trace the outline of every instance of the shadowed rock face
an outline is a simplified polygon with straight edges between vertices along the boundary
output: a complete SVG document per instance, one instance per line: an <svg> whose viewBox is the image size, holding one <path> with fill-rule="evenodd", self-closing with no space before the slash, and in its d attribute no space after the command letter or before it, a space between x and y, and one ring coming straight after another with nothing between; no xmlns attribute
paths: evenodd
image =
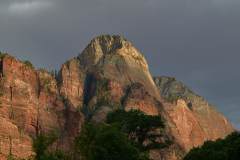
<svg viewBox="0 0 240 160"><path fill-rule="evenodd" d="M32 138L40 131L48 133L54 131L58 131L61 135L55 147L66 150L71 150L73 139L78 134L85 119L97 122L101 122L105 120L107 113L119 108L127 110L134 109L138 109L150 115L161 115L166 121L165 137L173 141L173 144L168 148L161 150L155 150L151 151L151 157L156 160L164 159L167 160L179 160L190 149L195 146L201 145L206 140L212 140L224 137L233 131L232 125L219 113L201 97L195 94L181 83L172 78L164 77L158 77L153 79L149 71L147 62L143 55L128 41L120 36L114 36L107 35L96 37L90 43L79 56L68 61L62 66L57 79L47 72L42 70L36 70L32 67L10 56L1 56L0 64L0 103L0 159L3 159L9 154L10 148L17 157L24 158L33 154L31 146Z"/></svg>
<svg viewBox="0 0 240 160"><path fill-rule="evenodd" d="M196 94L183 84L174 78L168 77L155 77L154 80L158 88L161 95L165 100L164 104L171 103L167 108L166 110L171 120L173 133L175 135L176 139L181 146L187 151L193 147L201 145L204 141L209 140L215 140L220 137L224 137L228 134L234 131L233 127L227 119L223 115L216 111L215 107L209 103L201 97Z"/></svg>

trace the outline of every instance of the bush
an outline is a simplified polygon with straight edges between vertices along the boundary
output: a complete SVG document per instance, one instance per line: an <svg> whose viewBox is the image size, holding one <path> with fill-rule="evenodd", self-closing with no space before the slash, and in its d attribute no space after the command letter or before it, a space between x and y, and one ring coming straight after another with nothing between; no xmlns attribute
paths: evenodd
<svg viewBox="0 0 240 160"><path fill-rule="evenodd" d="M34 67L32 63L29 61L27 60L23 62L24 64L30 68L34 69Z"/></svg>
<svg viewBox="0 0 240 160"><path fill-rule="evenodd" d="M4 58L7 54L8 53L4 53L0 51L0 59Z"/></svg>
<svg viewBox="0 0 240 160"><path fill-rule="evenodd" d="M184 159L185 160L229 160L239 160L240 156L240 133L236 132L224 139L220 139L216 141L206 141L202 147L195 148L190 151L186 156Z"/></svg>
<svg viewBox="0 0 240 160"><path fill-rule="evenodd" d="M121 132L115 127L110 125L102 124L98 124L86 123L79 137L77 137L75 141L76 143L76 151L82 155L84 159L89 160L139 160L140 154L138 150L129 142L125 134Z"/></svg>
<svg viewBox="0 0 240 160"><path fill-rule="evenodd" d="M49 151L49 147L57 140L57 136L56 135L52 133L52 134L47 135L40 133L33 141L33 149L35 153L36 154L34 159L37 160L70 160L70 157L66 155L66 154L59 150L53 151Z"/></svg>
<svg viewBox="0 0 240 160"><path fill-rule="evenodd" d="M76 145L76 152L82 156L86 160L145 160L149 160L149 156L148 152L152 149L157 149L168 146L165 144L159 143L156 141L161 135L153 131L160 128L164 128L164 124L160 116L152 116L146 115L140 111L134 110L127 112L123 110L118 110L108 114L106 123L99 124L87 123L83 127L82 131L75 141ZM150 141L147 145L143 143L146 141Z"/></svg>
<svg viewBox="0 0 240 160"><path fill-rule="evenodd" d="M160 116L156 116L146 115L142 112L138 110L132 110L128 112L127 112L123 110L118 110L108 114L107 119L107 123L112 124L119 126L120 130L127 134L130 139L131 140L136 143L136 144L141 151L147 151L151 149L159 149L167 146L167 144L164 144L157 142L157 138L161 137L161 134L155 130L159 129L164 128L164 123ZM149 141L148 144L144 144L145 141Z"/></svg>

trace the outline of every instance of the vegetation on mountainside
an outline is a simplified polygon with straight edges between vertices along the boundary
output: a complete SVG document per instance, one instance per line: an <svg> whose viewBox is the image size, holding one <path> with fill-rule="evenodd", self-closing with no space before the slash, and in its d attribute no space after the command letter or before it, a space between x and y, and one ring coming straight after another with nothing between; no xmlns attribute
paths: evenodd
<svg viewBox="0 0 240 160"><path fill-rule="evenodd" d="M0 59L4 58L7 54L8 53L1 52L0 50Z"/></svg>
<svg viewBox="0 0 240 160"><path fill-rule="evenodd" d="M118 128L115 126L113 126L105 124L98 124L86 123L82 131L80 136L76 139L76 151L81 155L83 159L88 160L107 160L105 159L114 160L138 160L139 158L139 151L132 145L130 141L128 141L127 137L124 133L120 132Z"/></svg>
<svg viewBox="0 0 240 160"><path fill-rule="evenodd" d="M98 123L86 122L83 127L81 132L75 140L75 149L71 154L67 154L53 147L55 145L57 138L56 134L51 134L47 135L40 132L33 140L33 150L36 154L28 160L35 160L79 160L77 159L86 160L150 160L149 155L149 150L154 149L158 149L163 147L167 147L167 142L158 142L158 139L162 137L160 133L164 126L162 119L158 116L152 116L146 115L140 111L136 110L132 110L128 112L121 110L117 110L113 112L108 114L107 119L105 123ZM9 155L9 160L16 160L11 152Z"/></svg>
<svg viewBox="0 0 240 160"><path fill-rule="evenodd" d="M22 62L27 66L32 69L34 69L34 65L29 61L27 60Z"/></svg>
<svg viewBox="0 0 240 160"><path fill-rule="evenodd" d="M163 121L160 116L156 116L146 115L142 112L138 110L132 110L128 112L124 110L118 110L116 111L108 114L107 119L107 123L114 125L117 125L119 128L123 133L127 134L128 138L142 151L148 151L151 149L159 149L165 147L170 142L164 143L162 143L158 142L158 138L161 137L161 129L165 128ZM149 143L145 144L144 144L147 140L148 142Z"/></svg>
<svg viewBox="0 0 240 160"><path fill-rule="evenodd" d="M146 115L139 111L134 110L127 112L123 110L118 110L108 114L106 123L96 124L90 123L86 123L80 135L76 139L76 151L86 160L107 160L105 159L114 160L149 160L149 156L148 154L150 149L157 149L161 148L166 147L168 142L164 143L158 142L158 138L162 136L157 129L164 128L164 124L160 116L152 116Z"/></svg>
<svg viewBox="0 0 240 160"><path fill-rule="evenodd" d="M51 134L47 135L40 133L35 139L34 137L33 144L33 149L36 155L35 155L33 159L36 160L70 160L70 159L66 154L59 150L55 150L53 151L49 150L49 147L57 140L57 136L55 134Z"/></svg>
<svg viewBox="0 0 240 160"><path fill-rule="evenodd" d="M75 160L79 159L88 160L150 160L149 155L149 151L152 149L160 149L166 147L172 143L168 141L158 141L162 138L161 130L164 129L164 124L160 116L152 116L146 115L140 111L134 110L127 112L123 110L117 110L108 114L107 119L105 123L97 123L88 122L84 125L80 134L75 140L75 148L73 153L68 155L58 150L50 148L57 139L57 137L52 134L48 135L40 134L33 141L33 148L36 155L31 159L36 160ZM202 147L192 149L183 160L238 160L240 156L240 133L236 132L224 139L220 139L216 141L206 141ZM11 153L7 160L16 160Z"/></svg>
<svg viewBox="0 0 240 160"><path fill-rule="evenodd" d="M240 156L240 133L237 132L233 133L224 139L220 139L216 141L206 141L202 147L195 148L190 151L186 156L184 159L185 160L229 160L239 160Z"/></svg>

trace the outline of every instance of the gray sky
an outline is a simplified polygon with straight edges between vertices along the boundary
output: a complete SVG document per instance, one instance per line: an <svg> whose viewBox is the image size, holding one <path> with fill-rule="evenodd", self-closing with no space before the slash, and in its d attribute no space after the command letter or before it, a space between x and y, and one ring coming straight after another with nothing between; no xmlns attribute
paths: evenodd
<svg viewBox="0 0 240 160"><path fill-rule="evenodd" d="M234 123L236 127L240 128L240 75L239 71L240 65L240 0L117 0L10 0L0 0L0 50L9 52L19 58L31 60L38 67L52 68L57 68L68 59L79 54L92 38L100 34L121 34L134 43L145 55L149 63L153 75L164 75L173 76L182 81L198 93L214 104Z"/></svg>

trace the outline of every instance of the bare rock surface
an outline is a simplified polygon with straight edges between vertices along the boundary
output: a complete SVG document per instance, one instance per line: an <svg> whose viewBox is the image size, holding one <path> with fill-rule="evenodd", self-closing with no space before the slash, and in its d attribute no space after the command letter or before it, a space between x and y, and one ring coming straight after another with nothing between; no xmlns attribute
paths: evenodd
<svg viewBox="0 0 240 160"><path fill-rule="evenodd" d="M80 131L85 120L90 120L98 123L104 121L108 113L116 109L138 109L149 115L159 115L164 118L166 126L164 133L165 137L173 142L169 147L161 150L153 150L150 155L155 160L180 160L191 148L201 145L207 140L214 140L218 138L222 138L234 131L234 129L227 119L221 114L217 112L212 105L189 89L184 85L173 78L165 77L160 77L152 78L148 66L147 62L143 55L135 48L131 42L120 36L103 35L93 39L80 55L67 61L61 68L58 75L56 77L43 70L37 70L32 66L15 58L8 55L1 55L0 66L0 159L6 158L10 151L17 157L21 158L25 158L34 154L32 150L32 139L39 131L47 133L54 131L59 133L59 139L56 146L67 151L73 147L73 141Z"/></svg>

